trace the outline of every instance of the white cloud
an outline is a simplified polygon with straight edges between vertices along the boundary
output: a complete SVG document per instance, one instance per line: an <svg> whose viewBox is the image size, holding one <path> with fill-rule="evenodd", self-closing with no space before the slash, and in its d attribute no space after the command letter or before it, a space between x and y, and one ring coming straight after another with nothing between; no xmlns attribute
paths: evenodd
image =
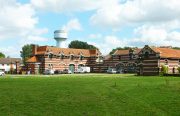
<svg viewBox="0 0 180 116"><path fill-rule="evenodd" d="M169 0L130 0L126 2L123 4L120 3L119 0L113 0L106 4L102 4L102 7L98 8L98 9L95 14L91 17L90 21L93 25L97 25L101 27L119 28L125 25L130 24L130 25L135 24L149 23L154 24L159 23L163 23L180 19L180 15L179 17L180 11L180 1L178 0L172 0L170 3Z"/></svg>
<svg viewBox="0 0 180 116"><path fill-rule="evenodd" d="M73 12L80 12L92 10L96 9L100 4L102 0L96 1L98 0L31 0L31 3L35 8L48 11L58 12L62 13Z"/></svg>
<svg viewBox="0 0 180 116"><path fill-rule="evenodd" d="M29 4L22 5L11 0L7 0L5 1L0 1L1 7L2 5L0 12L0 38L2 39L11 38L17 36L23 36L27 34L29 30L33 30L35 28L35 24L37 24L38 20L38 18L34 16L35 12Z"/></svg>
<svg viewBox="0 0 180 116"><path fill-rule="evenodd" d="M103 54L104 55L109 54L110 51L114 48L119 47L123 47L127 45L128 45L127 41L123 39L117 37L113 35L109 35L105 36L101 36L101 38L97 38L97 39L101 39L102 42L98 43L100 42L93 42L91 41L87 43L94 45L100 49L100 50Z"/></svg>
<svg viewBox="0 0 180 116"><path fill-rule="evenodd" d="M98 33L99 34L91 34L87 37L90 39L101 39L102 38L102 34Z"/></svg>
<svg viewBox="0 0 180 116"><path fill-rule="evenodd" d="M9 56L19 56L20 47L24 44L29 42L30 43L40 41L44 41L45 39L39 36L48 32L48 29L46 28L37 28L36 26L38 22L38 17L36 16L36 12L32 6L30 5L32 4L22 4L18 2L15 0L4 0L6 1L1 0L0 3L1 10L0 11L0 41L1 51L3 51ZM2 47L4 46L4 41L8 42L8 44L6 47ZM11 42L15 40L18 40L13 43Z"/></svg>
<svg viewBox="0 0 180 116"><path fill-rule="evenodd" d="M82 27L78 19L71 19L67 24L62 27L62 29L66 30L67 31L75 30L80 31L82 30Z"/></svg>
<svg viewBox="0 0 180 116"><path fill-rule="evenodd" d="M4 53L6 56L7 58L7 56L14 57L19 57L21 56L16 54L20 54L20 47L16 45L13 46L1 47L0 51L1 50L0 52Z"/></svg>

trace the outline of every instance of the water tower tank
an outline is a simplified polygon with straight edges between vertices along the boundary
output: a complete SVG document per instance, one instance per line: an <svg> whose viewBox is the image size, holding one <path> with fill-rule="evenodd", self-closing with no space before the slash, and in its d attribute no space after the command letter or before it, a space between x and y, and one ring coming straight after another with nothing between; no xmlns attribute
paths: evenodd
<svg viewBox="0 0 180 116"><path fill-rule="evenodd" d="M56 47L61 47L61 43L67 39L67 31L63 30L58 30L54 31L54 38L56 41Z"/></svg>

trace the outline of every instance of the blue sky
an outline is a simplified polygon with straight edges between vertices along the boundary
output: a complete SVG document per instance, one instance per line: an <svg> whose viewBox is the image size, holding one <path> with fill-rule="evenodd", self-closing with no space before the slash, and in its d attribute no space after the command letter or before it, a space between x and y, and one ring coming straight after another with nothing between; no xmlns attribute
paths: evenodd
<svg viewBox="0 0 180 116"><path fill-rule="evenodd" d="M142 47L147 44L149 45L158 46L164 45L180 46L180 1L178 0L171 0L171 3L167 0L108 0L40 0L7 0L5 1L1 0L0 3L0 51L11 57L19 57L20 50L23 45L32 43L42 45L46 45L55 46L56 44L53 38L53 34L54 30L61 29L66 29L68 32L68 40L64 42L63 47L67 47L71 40L78 40L85 41L98 47L104 55L108 54L112 49L117 47L132 46Z"/></svg>

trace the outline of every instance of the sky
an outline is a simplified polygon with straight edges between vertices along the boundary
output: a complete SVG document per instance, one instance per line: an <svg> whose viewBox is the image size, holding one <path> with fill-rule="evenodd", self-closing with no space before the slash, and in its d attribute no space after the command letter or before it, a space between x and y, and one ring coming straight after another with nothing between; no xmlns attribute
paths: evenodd
<svg viewBox="0 0 180 116"><path fill-rule="evenodd" d="M87 42L90 44L97 46L104 55L108 54L113 48L120 47L128 46L135 47L143 47L144 45L157 46L180 46L180 0L0 0L0 51L7 55L5 56L16 57L20 57L20 51L23 45L34 43L32 44L55 46L56 42L53 38L53 34L55 30L62 29L67 30L68 34L68 39L64 43L62 47L67 47L70 42L74 40L78 40Z"/></svg>

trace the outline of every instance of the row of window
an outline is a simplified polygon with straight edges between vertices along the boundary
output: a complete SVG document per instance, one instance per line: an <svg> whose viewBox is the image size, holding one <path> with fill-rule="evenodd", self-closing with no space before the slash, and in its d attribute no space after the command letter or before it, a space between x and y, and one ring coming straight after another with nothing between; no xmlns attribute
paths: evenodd
<svg viewBox="0 0 180 116"><path fill-rule="evenodd" d="M4 65L10 66L10 64L0 64L0 66L6 66Z"/></svg>
<svg viewBox="0 0 180 116"><path fill-rule="evenodd" d="M74 58L78 58L78 57L73 56L75 55L70 55L70 58L69 56L61 55L60 54L60 59L68 58L69 57L72 61ZM49 54L51 55L48 55L48 58L52 59L53 58L53 54ZM84 56L80 55L79 57L80 60L83 60Z"/></svg>

